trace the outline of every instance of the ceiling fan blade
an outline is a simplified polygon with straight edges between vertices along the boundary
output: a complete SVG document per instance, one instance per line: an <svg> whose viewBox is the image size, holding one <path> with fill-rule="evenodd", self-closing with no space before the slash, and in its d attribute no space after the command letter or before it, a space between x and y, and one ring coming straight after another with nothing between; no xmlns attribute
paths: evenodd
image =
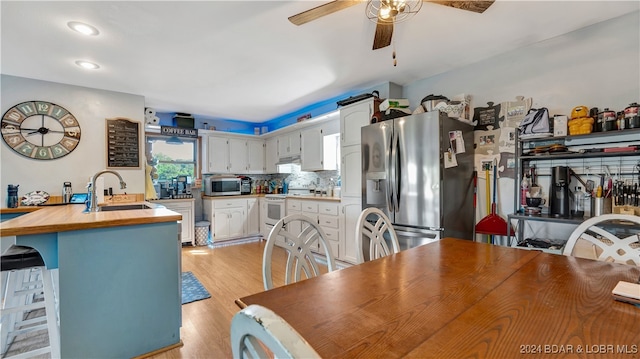
<svg viewBox="0 0 640 359"><path fill-rule="evenodd" d="M422 0L425 2L435 3L464 10L466 10L478 13L482 13L494 3L494 0L490 0L484 1L485 0L475 1L455 1L433 0Z"/></svg>
<svg viewBox="0 0 640 359"><path fill-rule="evenodd" d="M316 7L303 12L292 16L288 18L290 22L298 26L319 18L333 13L338 11L361 3L361 1L336 0Z"/></svg>
<svg viewBox="0 0 640 359"><path fill-rule="evenodd" d="M376 27L375 35L373 45L373 50L374 50L386 47L390 45L393 33L393 23L388 23L382 22L378 20Z"/></svg>

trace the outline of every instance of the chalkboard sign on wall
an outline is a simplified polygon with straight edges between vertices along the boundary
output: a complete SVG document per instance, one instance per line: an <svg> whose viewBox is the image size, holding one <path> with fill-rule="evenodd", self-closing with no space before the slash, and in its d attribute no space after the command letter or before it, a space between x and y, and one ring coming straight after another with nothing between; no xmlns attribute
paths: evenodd
<svg viewBox="0 0 640 359"><path fill-rule="evenodd" d="M125 118L106 119L107 166L107 168L120 168L133 169L141 167L140 158L139 123Z"/></svg>

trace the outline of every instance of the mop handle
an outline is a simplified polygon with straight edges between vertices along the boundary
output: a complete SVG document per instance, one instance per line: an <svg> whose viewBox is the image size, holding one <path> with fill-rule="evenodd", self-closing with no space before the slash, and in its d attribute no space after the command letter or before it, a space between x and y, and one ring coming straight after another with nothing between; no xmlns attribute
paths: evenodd
<svg viewBox="0 0 640 359"><path fill-rule="evenodd" d="M487 213L488 215L491 211L490 196L491 191L490 178L490 170L487 168L485 171L485 175L486 181L485 179L486 187L486 194L485 199L486 197L486 203Z"/></svg>
<svg viewBox="0 0 640 359"><path fill-rule="evenodd" d="M493 185L494 189L493 196L493 203L496 203L497 197L497 163L494 162L493 167Z"/></svg>

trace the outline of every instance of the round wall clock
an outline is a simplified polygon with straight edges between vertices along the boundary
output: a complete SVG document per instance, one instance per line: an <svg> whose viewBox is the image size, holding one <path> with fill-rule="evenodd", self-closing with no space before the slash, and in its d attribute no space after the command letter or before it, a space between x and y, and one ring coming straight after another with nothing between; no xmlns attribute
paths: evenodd
<svg viewBox="0 0 640 359"><path fill-rule="evenodd" d="M14 151L24 156L40 160L50 160L63 157L72 152L77 146L80 140L81 130L77 119L66 109L58 105L45 101L31 101L18 104L5 111L1 121L1 131L3 139Z"/></svg>

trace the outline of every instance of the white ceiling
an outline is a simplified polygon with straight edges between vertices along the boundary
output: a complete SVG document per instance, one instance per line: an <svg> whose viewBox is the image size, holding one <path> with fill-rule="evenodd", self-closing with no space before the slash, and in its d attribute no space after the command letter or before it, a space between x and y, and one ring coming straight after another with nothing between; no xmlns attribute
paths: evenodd
<svg viewBox="0 0 640 359"><path fill-rule="evenodd" d="M363 3L300 26L290 24L288 17L328 1L74 1L66 2L2 1L1 5L1 72L5 74L141 95L145 96L146 106L161 112L185 112L213 118L263 122L354 90L367 88L387 81L403 85L634 11L640 8L639 1L496 1L483 15L426 2L415 18L395 26L392 47L371 51L375 25L365 17ZM71 31L66 25L68 21L83 21L100 29L99 37L86 37ZM73 64L78 59L90 60L102 66L99 70L84 70ZM392 52L394 47L397 54L397 67L393 67Z"/></svg>

